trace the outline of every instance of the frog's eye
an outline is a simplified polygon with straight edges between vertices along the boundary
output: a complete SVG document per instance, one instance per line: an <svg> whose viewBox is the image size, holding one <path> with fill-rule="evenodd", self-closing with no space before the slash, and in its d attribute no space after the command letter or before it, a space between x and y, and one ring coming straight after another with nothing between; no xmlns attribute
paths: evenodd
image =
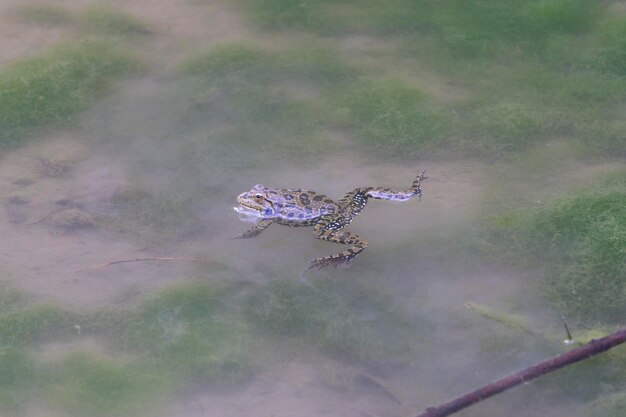
<svg viewBox="0 0 626 417"><path fill-rule="evenodd" d="M254 198L259 200L263 198L264 197L260 194L256 194L255 196L256 197Z"/></svg>

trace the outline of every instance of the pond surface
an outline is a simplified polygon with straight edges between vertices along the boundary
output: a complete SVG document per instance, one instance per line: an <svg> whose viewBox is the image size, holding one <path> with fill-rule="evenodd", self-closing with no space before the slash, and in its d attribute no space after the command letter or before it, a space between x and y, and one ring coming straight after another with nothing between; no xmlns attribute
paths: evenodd
<svg viewBox="0 0 626 417"><path fill-rule="evenodd" d="M599 176L623 170L624 161L608 156L583 160L559 137L512 155L479 155L425 145L424 156L415 146L391 155L384 144L358 141L359 134L376 138L378 128L400 135L413 124L389 110L390 124L407 124L395 131L384 121L368 130L358 130L371 115L361 104L379 99L359 91L363 77L392 79L372 88L397 89L396 82L406 83L445 104L470 97L467 85L444 72L418 66L404 67L406 56L387 59L404 39L366 34L327 35L258 29L235 2L142 0L105 3L112 11L134 15L148 30L100 22L86 13L94 1L64 0L53 3L74 16L64 24L34 21L12 0L1 5L0 66L36 55L59 42L98 36L133 51L141 62L139 69L115 81L111 91L65 123L37 131L33 138L0 153L0 264L1 354L18 356L0 367L13 377L0 383L10 394L0 397L0 414L23 416L351 416L408 416L568 349L559 311L540 294L543 265L501 257L486 245L481 227L487 215L503 208L538 206L565 188L591 184ZM346 192L362 186L407 188L421 169L428 169L423 198L400 203L373 200L347 229L368 240L370 246L347 268L306 271L309 260L344 250L342 246L313 238L312 229L273 225L255 239L232 239L248 227L233 210L236 196L258 183L273 187L310 189L336 199ZM459 413L463 416L589 416L588 403L602 394L620 394L620 385L597 387L611 363L597 361L514 389ZM443 112L419 108L409 118L439 120ZM399 102L418 108L422 99L408 95ZM209 51L236 45L216 59ZM443 118L431 127L433 136L447 123ZM346 98L334 95L347 89Z"/></svg>

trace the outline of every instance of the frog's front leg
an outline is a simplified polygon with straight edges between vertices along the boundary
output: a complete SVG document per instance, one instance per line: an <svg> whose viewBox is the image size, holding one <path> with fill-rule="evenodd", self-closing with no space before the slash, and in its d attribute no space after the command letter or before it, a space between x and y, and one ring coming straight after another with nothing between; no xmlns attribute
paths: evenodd
<svg viewBox="0 0 626 417"><path fill-rule="evenodd" d="M236 239L252 238L257 236L271 224L276 220L274 219L263 219L258 222L252 227L250 229L239 235L235 236Z"/></svg>
<svg viewBox="0 0 626 417"><path fill-rule="evenodd" d="M398 201L405 201L415 196L421 199L422 194L421 185L421 181L428 178L425 176L426 170L419 172L419 174L413 182L410 188L402 190L393 189L380 187L364 189L364 194L368 197L378 199Z"/></svg>
<svg viewBox="0 0 626 417"><path fill-rule="evenodd" d="M316 225L314 229L314 235L316 238L348 245L353 245L348 249L340 253L315 259L310 262L309 269L321 269L332 265L337 266L341 264L348 264L361 252L368 246L368 242L357 235L346 231L338 231L346 225L336 218L331 217L327 218L322 218Z"/></svg>

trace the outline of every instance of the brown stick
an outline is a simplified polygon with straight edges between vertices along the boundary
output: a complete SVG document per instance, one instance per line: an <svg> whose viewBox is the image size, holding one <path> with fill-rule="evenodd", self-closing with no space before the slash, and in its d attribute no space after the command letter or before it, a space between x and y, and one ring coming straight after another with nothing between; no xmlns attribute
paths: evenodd
<svg viewBox="0 0 626 417"><path fill-rule="evenodd" d="M568 365L590 358L625 342L626 342L626 328L599 339L593 339L588 343L580 347L554 357L477 389L453 400L435 407L430 407L416 417L445 417L513 387Z"/></svg>
<svg viewBox="0 0 626 417"><path fill-rule="evenodd" d="M101 264L95 265L81 269L78 272L106 267L109 266L118 264L135 262L158 261L185 261L201 263L206 264L217 264L217 262L213 261L190 257L151 257L147 258L141 258L118 260L109 262Z"/></svg>

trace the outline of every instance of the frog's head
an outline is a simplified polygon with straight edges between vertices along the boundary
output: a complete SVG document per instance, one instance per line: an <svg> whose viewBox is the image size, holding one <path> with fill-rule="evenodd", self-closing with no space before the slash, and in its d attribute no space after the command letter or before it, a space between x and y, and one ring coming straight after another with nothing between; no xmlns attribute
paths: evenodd
<svg viewBox="0 0 626 417"><path fill-rule="evenodd" d="M240 194L237 198L238 207L234 207L235 211L248 217L257 218L271 218L276 217L279 215L265 188L261 184L257 184L249 191Z"/></svg>

